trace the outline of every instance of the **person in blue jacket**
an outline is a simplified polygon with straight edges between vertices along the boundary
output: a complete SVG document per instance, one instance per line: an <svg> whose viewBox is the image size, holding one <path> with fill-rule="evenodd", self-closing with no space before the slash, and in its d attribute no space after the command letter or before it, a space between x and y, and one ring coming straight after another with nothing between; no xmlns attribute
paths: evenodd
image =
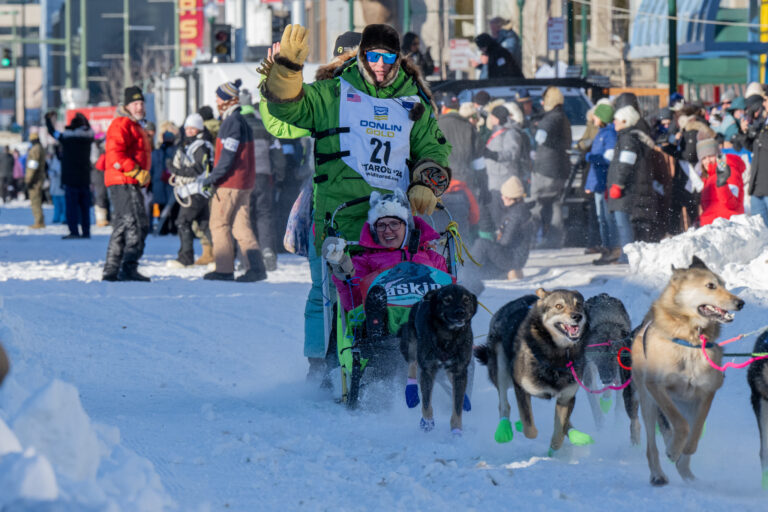
<svg viewBox="0 0 768 512"><path fill-rule="evenodd" d="M612 158L617 139L617 135L613 123L614 108L609 104L598 104L593 114L593 121L599 129L590 150L585 157L590 166L586 180L585 187L586 192L594 195L595 206L603 252L604 255L617 245L615 227L613 219L607 210L605 196L607 172Z"/></svg>

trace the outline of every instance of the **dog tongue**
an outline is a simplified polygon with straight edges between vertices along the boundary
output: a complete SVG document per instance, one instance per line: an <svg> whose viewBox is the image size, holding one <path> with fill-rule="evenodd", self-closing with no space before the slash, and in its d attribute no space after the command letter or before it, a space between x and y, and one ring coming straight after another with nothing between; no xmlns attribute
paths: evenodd
<svg viewBox="0 0 768 512"><path fill-rule="evenodd" d="M568 334L572 336L578 333L578 325L572 325L564 324L564 328L565 328Z"/></svg>

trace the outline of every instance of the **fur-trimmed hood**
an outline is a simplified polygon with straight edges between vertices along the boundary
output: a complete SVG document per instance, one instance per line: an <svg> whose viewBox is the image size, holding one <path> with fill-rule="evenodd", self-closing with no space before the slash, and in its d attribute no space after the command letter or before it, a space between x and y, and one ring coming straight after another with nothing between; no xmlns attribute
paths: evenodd
<svg viewBox="0 0 768 512"><path fill-rule="evenodd" d="M321 66L316 72L315 79L317 81L333 79L341 68L351 59L357 56L358 50L355 48L333 58L328 64Z"/></svg>

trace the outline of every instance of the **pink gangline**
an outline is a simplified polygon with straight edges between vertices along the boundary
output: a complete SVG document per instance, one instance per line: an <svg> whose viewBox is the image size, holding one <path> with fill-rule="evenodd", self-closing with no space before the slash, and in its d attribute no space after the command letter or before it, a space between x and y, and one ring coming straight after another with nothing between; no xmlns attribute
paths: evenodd
<svg viewBox="0 0 768 512"><path fill-rule="evenodd" d="M586 391L593 394L600 394L609 389L618 391L622 390L628 386L631 382L632 378L630 377L622 386L617 386L609 385L599 390L593 390L584 385L582 381L578 377L573 367L573 363L572 361L567 364L567 366L571 371L574 378L581 387Z"/></svg>
<svg viewBox="0 0 768 512"><path fill-rule="evenodd" d="M587 348L603 346L610 346L611 344L610 342L606 342L604 343L592 344L585 347Z"/></svg>
<svg viewBox="0 0 768 512"><path fill-rule="evenodd" d="M723 372L728 368L733 368L740 369L745 367L751 364L756 361L768 358L768 354L761 356L753 357L748 360L744 363L736 364L732 362L727 362L724 366L720 366L714 363L708 355L706 351L706 345L707 341L705 336L701 335L700 337L702 350L705 358L708 362L713 368ZM728 343L735 340L727 340ZM722 345L723 343L719 344Z"/></svg>

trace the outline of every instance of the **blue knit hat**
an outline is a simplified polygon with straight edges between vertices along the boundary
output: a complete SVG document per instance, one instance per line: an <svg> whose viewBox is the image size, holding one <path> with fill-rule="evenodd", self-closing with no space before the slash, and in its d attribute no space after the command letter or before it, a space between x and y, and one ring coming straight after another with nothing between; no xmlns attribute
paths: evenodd
<svg viewBox="0 0 768 512"><path fill-rule="evenodd" d="M223 100L228 101L234 98L239 98L239 89L242 83L241 79L237 79L232 82L226 82L218 87L216 91L217 96Z"/></svg>

